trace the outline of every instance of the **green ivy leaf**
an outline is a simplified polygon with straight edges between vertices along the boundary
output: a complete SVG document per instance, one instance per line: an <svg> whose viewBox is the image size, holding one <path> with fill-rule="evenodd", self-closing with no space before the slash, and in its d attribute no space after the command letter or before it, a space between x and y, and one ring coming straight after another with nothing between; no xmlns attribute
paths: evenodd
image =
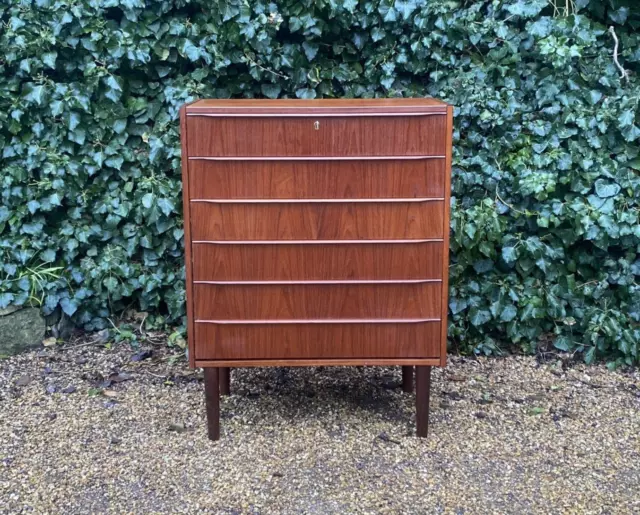
<svg viewBox="0 0 640 515"><path fill-rule="evenodd" d="M619 193L621 189L619 185L615 183L610 183L602 179L598 179L595 184L595 190L598 197L603 198L614 197Z"/></svg>
<svg viewBox="0 0 640 515"><path fill-rule="evenodd" d="M67 316L72 316L75 314L79 307L77 302L71 299L67 298L62 298L60 301L60 305L62 309Z"/></svg>
<svg viewBox="0 0 640 515"><path fill-rule="evenodd" d="M150 209L153 205L154 204L155 196L151 193L146 193L142 198L142 204L146 209Z"/></svg>
<svg viewBox="0 0 640 515"><path fill-rule="evenodd" d="M569 338L564 336L559 336L561 337L556 338L554 342L555 349L556 348L562 351L567 352L569 351L571 347Z"/></svg>
<svg viewBox="0 0 640 515"><path fill-rule="evenodd" d="M79 114L75 112L71 112L69 115L69 130L73 132L80 123L80 116Z"/></svg>
<svg viewBox="0 0 640 515"><path fill-rule="evenodd" d="M113 126L112 125L114 131L118 134L122 134L126 130L127 124L127 120L125 119L120 119L122 120L118 120L114 121Z"/></svg>
<svg viewBox="0 0 640 515"><path fill-rule="evenodd" d="M620 6L617 10L613 10L608 13L609 17L613 22L621 25L626 22L629 14L629 8L625 6Z"/></svg>
<svg viewBox="0 0 640 515"><path fill-rule="evenodd" d="M624 111L623 111L621 115L618 117L618 121L621 127L628 127L632 125L633 125L635 118L635 114L633 110L629 109L628 109Z"/></svg>
<svg viewBox="0 0 640 515"><path fill-rule="evenodd" d="M516 249L515 247L508 246L510 247L503 247L501 253L503 259L506 263L511 264L515 262L517 258L517 254Z"/></svg>
<svg viewBox="0 0 640 515"><path fill-rule="evenodd" d="M344 0L343 3L343 8L351 13L353 13L355 10L358 4L358 0Z"/></svg>
<svg viewBox="0 0 640 515"><path fill-rule="evenodd" d="M595 361L596 353L596 348L597 347L593 346L588 348L584 355L584 360L586 364L591 364Z"/></svg>
<svg viewBox="0 0 640 515"><path fill-rule="evenodd" d="M379 12L383 17L383 21L388 22L395 22L397 19L397 11L393 7L383 4L378 7Z"/></svg>
<svg viewBox="0 0 640 515"><path fill-rule="evenodd" d="M6 293L0 293L0 309L3 309L9 306L14 299L15 298L13 294L4 292Z"/></svg>
<svg viewBox="0 0 640 515"><path fill-rule="evenodd" d="M53 51L53 52L44 53L41 58L43 63L48 67L52 69L55 69L57 56L57 52Z"/></svg>
<svg viewBox="0 0 640 515"><path fill-rule="evenodd" d="M118 286L118 279L112 276L109 276L103 280L103 283L109 292L114 292L117 290Z"/></svg>
<svg viewBox="0 0 640 515"><path fill-rule="evenodd" d="M491 318L491 313L487 310L483 310L475 308L470 309L470 319L471 323L475 326L481 326L488 322Z"/></svg>
<svg viewBox="0 0 640 515"><path fill-rule="evenodd" d="M298 98L305 99L314 99L316 96L316 92L314 89L306 88L301 88L297 90L296 91L296 95Z"/></svg>
<svg viewBox="0 0 640 515"><path fill-rule="evenodd" d="M414 0L396 0L394 4L394 9L402 15L403 19L407 20L411 15L417 8L417 2Z"/></svg>
<svg viewBox="0 0 640 515"><path fill-rule="evenodd" d="M23 97L26 102L30 103L34 103L38 105L42 105L44 99L45 93L45 87L42 85L35 85L32 83L30 83L25 86L25 93Z"/></svg>
<svg viewBox="0 0 640 515"><path fill-rule="evenodd" d="M279 85L275 84L262 84L261 89L262 93L268 98L275 99L279 96L282 89Z"/></svg>
<svg viewBox="0 0 640 515"><path fill-rule="evenodd" d="M158 201L158 206L165 215L166 216L168 216L172 214L175 210L175 206L171 200L166 198L160 198Z"/></svg>
<svg viewBox="0 0 640 515"><path fill-rule="evenodd" d="M312 43L304 41L302 44L303 49L308 60L311 61L314 59L318 52L319 47L316 43Z"/></svg>
<svg viewBox="0 0 640 515"><path fill-rule="evenodd" d="M512 15L521 16L527 18L531 18L540 14L541 11L548 6L547 0L517 0L516 2L510 5L506 6L506 8Z"/></svg>
<svg viewBox="0 0 640 515"><path fill-rule="evenodd" d="M500 320L504 322L509 322L513 320L517 315L517 309L515 306L511 305L506 305L508 306L505 306L500 315Z"/></svg>

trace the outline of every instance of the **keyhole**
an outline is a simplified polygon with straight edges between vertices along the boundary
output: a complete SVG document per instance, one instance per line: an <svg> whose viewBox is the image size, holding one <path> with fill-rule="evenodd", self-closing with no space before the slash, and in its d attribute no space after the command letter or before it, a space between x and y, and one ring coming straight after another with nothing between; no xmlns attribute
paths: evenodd
<svg viewBox="0 0 640 515"><path fill-rule="evenodd" d="M315 121L314 124L314 128L315 130L319 130L320 125L319 121Z"/></svg>

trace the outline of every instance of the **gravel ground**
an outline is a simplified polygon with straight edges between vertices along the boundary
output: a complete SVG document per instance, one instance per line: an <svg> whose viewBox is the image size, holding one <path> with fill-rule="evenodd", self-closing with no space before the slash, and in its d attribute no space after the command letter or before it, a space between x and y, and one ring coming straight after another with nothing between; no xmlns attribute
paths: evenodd
<svg viewBox="0 0 640 515"><path fill-rule="evenodd" d="M414 437L414 396L400 391L400 368L239 369L232 372L232 395L222 401L222 440L213 444L206 436L202 375L158 349L141 361L132 361L132 349L122 345L113 350L82 347L69 350L48 349L0 361L0 513L557 513L640 513L640 373L610 372L603 367L574 366L564 370L559 362L540 364L533 358L482 359L452 358L446 370L434 369L430 435L427 440Z"/></svg>

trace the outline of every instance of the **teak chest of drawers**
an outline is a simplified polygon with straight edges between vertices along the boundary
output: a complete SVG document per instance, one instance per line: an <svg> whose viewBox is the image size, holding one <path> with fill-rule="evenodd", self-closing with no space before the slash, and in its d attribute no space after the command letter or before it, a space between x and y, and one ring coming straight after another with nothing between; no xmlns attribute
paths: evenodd
<svg viewBox="0 0 640 515"><path fill-rule="evenodd" d="M205 368L205 391L210 439L219 439L219 394L229 393L229 367L332 365L402 365L404 390L412 391L414 365L416 369L417 432L421 437L427 434L431 366L444 366L446 358L446 335L452 106L432 99L378 99L370 100L200 100L182 107L181 118L189 352L190 366Z"/></svg>

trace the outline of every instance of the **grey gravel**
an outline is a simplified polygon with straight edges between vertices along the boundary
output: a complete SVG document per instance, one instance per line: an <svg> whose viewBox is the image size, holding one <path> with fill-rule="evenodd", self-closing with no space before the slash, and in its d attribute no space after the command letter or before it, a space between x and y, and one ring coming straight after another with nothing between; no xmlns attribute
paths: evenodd
<svg viewBox="0 0 640 515"><path fill-rule="evenodd" d="M600 366L562 368L560 361L540 364L534 358L476 359L452 358L446 370L434 369L430 437L425 440L414 437L414 397L401 391L399 368L357 368L241 369L232 371L232 395L222 400L222 440L214 443L207 440L201 371L193 371L158 346L145 360L131 360L139 352L121 345L112 350L84 347L68 350L54 348L0 360L0 513L457 513L640 513L640 375L636 372L611 372Z"/></svg>

